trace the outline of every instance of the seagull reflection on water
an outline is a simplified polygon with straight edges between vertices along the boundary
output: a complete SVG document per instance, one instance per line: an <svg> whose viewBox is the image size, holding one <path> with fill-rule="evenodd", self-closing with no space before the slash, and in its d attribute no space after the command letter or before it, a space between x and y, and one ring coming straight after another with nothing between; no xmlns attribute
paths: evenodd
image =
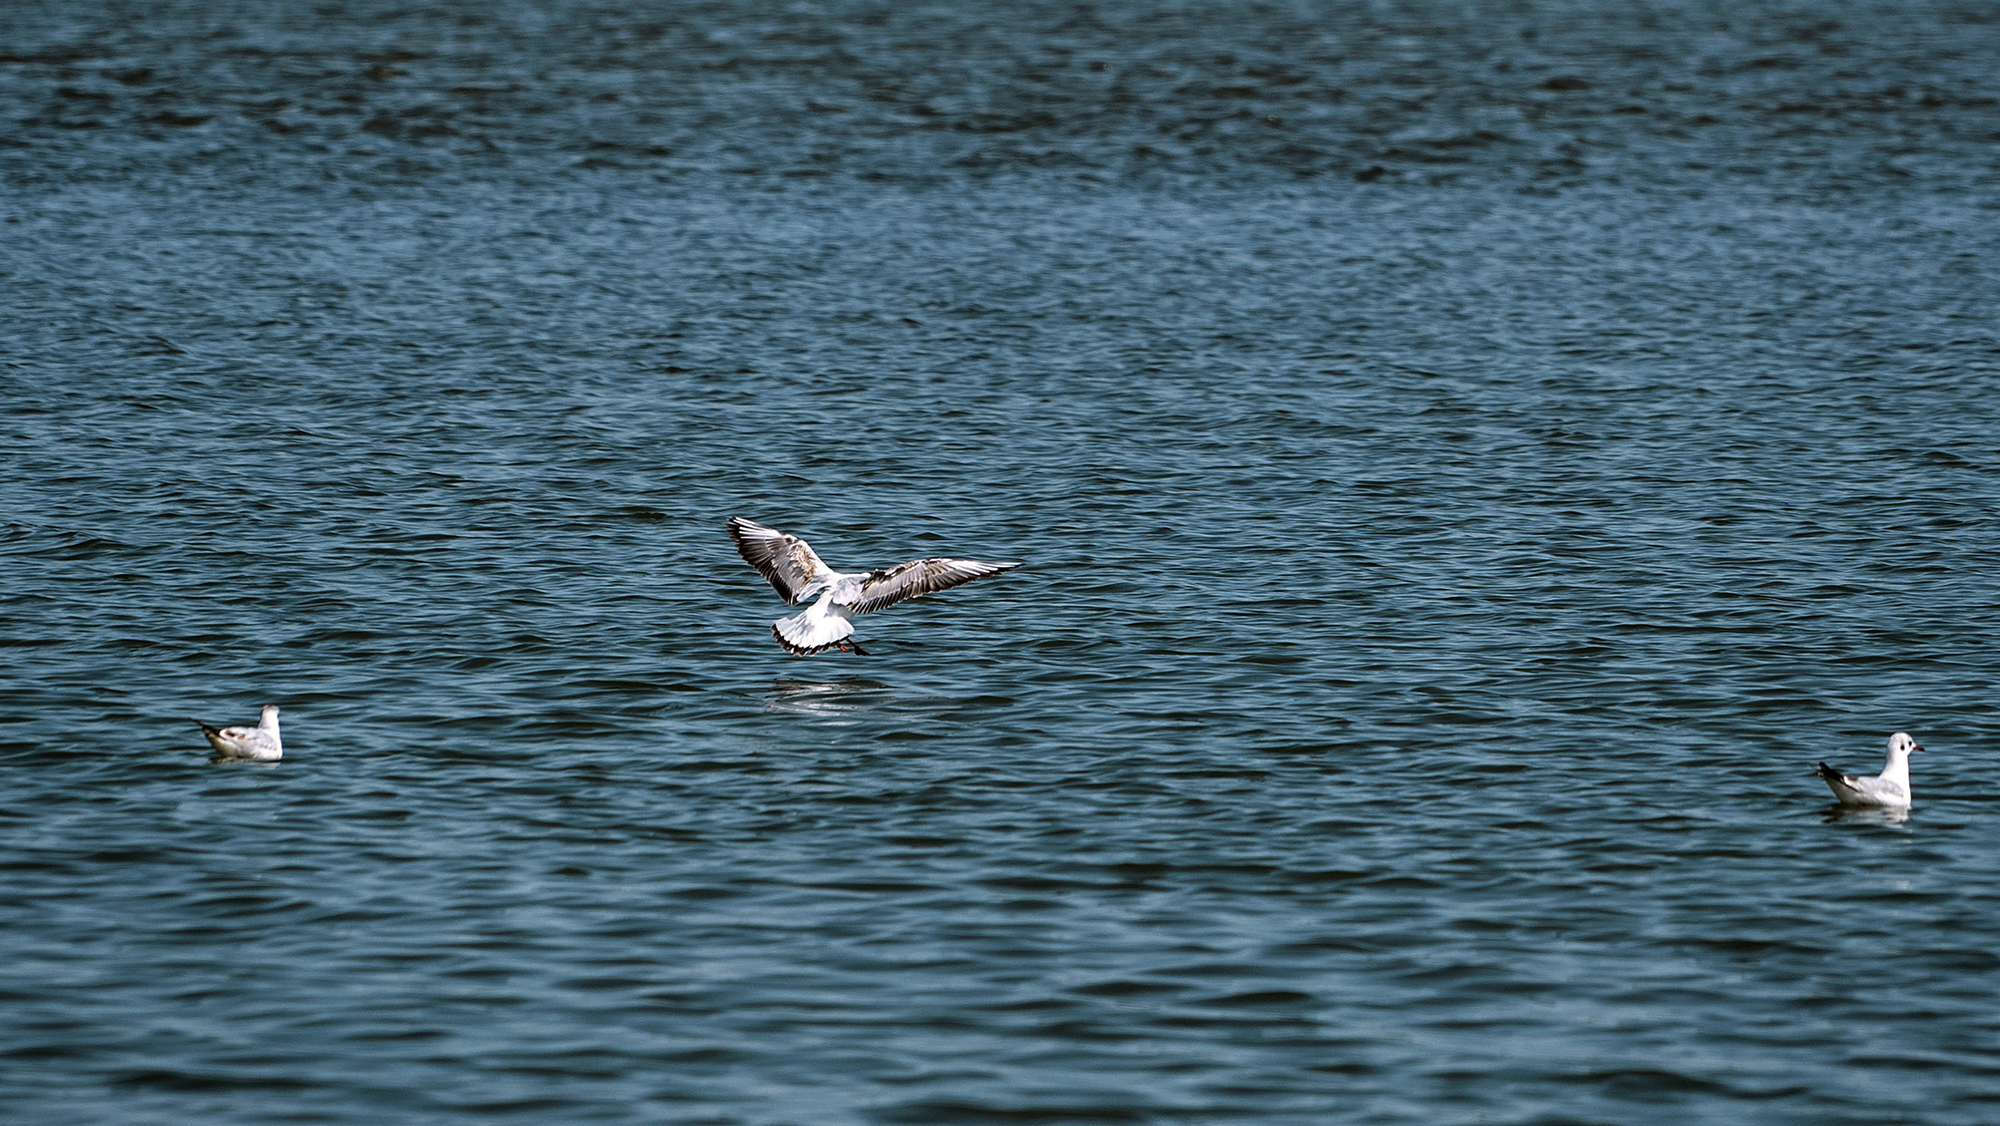
<svg viewBox="0 0 2000 1126"><path fill-rule="evenodd" d="M1900 826L1908 822L1911 812L1910 807L1859 807L1846 805L1836 802L1822 808L1822 821L1828 824L1868 824L1888 826Z"/></svg>
<svg viewBox="0 0 2000 1126"><path fill-rule="evenodd" d="M767 699L766 710L803 715L815 718L852 723L862 713L877 710L891 699L889 684L863 677L847 677L830 680L801 680L789 677L780 677L774 681Z"/></svg>

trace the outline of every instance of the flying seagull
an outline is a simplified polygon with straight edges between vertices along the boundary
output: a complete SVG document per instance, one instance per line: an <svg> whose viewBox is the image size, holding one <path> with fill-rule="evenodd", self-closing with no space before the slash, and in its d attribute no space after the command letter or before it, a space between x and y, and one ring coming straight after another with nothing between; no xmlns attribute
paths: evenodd
<svg viewBox="0 0 2000 1126"><path fill-rule="evenodd" d="M264 705L261 710L260 724L255 728L235 726L218 728L198 720L194 720L216 752L217 759L231 759L261 761L275 761L283 756L279 727L279 707L275 705Z"/></svg>
<svg viewBox="0 0 2000 1126"><path fill-rule="evenodd" d="M807 610L773 622L772 631L781 646L796 655L808 655L834 648L866 656L866 651L852 639L852 616L879 610L903 601L1020 567L1018 562L994 563L952 558L925 558L867 572L843 573L830 569L803 539L738 516L728 520L728 531L742 557L762 574L788 603L799 604L817 598Z"/></svg>
<svg viewBox="0 0 2000 1126"><path fill-rule="evenodd" d="M1849 806L1906 808L1911 805L1912 795L1909 770L1909 754L1923 749L1909 734L1898 732L1889 737L1887 745L1887 760L1885 768L1879 776L1861 777L1843 774L1821 762L1816 773L1827 784L1841 804Z"/></svg>

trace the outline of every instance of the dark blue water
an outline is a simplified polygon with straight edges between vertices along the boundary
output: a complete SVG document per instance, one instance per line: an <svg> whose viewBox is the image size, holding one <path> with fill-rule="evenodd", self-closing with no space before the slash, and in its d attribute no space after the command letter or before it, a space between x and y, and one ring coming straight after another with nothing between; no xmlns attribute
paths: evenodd
<svg viewBox="0 0 2000 1126"><path fill-rule="evenodd" d="M30 1123L1990 1123L2000 1112L2000 792L1992 780L2000 602L2000 18L1984 3L1220 5L540 4L10 4L0 22L0 1119ZM767 629L785 608L722 533L736 514L788 528L851 570L933 553L1027 561L1021 570L859 620L871 656L787 657ZM1830 815L1814 762L1873 772L1896 729L1923 741L1908 820ZM248 724L264 702L283 705L287 755L275 766L212 765L190 717Z"/></svg>

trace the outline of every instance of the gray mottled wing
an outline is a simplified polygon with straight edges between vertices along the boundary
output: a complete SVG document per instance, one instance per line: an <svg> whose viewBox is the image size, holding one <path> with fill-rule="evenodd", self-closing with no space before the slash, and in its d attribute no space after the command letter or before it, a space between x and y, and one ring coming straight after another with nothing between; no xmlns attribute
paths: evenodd
<svg viewBox="0 0 2000 1126"><path fill-rule="evenodd" d="M939 591L978 579L1002 573L1021 565L1017 562L996 563L950 558L928 558L908 562L872 573L862 582L858 595L844 604L857 613L873 612L911 598Z"/></svg>
<svg viewBox="0 0 2000 1126"><path fill-rule="evenodd" d="M740 517L732 517L728 522L728 531L741 556L764 576L778 593L790 604L798 601L798 593L816 578L830 574L830 570L804 540Z"/></svg>
<svg viewBox="0 0 2000 1126"><path fill-rule="evenodd" d="M1817 772L1839 799L1845 804L1900 805L1909 804L1909 795L1902 787L1877 777L1860 777L1844 774L1821 763Z"/></svg>

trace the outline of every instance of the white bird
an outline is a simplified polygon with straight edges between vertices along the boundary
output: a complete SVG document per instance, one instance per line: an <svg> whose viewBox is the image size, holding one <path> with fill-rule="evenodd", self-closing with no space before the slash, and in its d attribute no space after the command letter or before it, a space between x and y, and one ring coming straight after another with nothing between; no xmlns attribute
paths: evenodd
<svg viewBox="0 0 2000 1126"><path fill-rule="evenodd" d="M1820 762L1815 773L1829 786L1841 805L1871 807L1908 808L1912 800L1909 767L1909 754L1923 749L1909 734L1898 732L1888 738L1886 767L1879 776L1863 777L1844 774Z"/></svg>
<svg viewBox="0 0 2000 1126"><path fill-rule="evenodd" d="M904 600L1001 573L1022 565L1017 562L994 563L952 558L924 558L868 572L844 573L831 570L803 539L737 516L728 520L728 531L742 557L762 574L788 603L799 604L818 597L806 611L773 622L772 632L784 649L801 656L836 648L866 656L859 643L849 640L853 632L852 616L885 608Z"/></svg>
<svg viewBox="0 0 2000 1126"><path fill-rule="evenodd" d="M283 753L279 725L280 708L275 705L263 705L259 725L255 728L237 726L218 728L197 720L190 720L200 726L209 743L215 750L217 759L233 759L259 761L274 761L280 759Z"/></svg>

